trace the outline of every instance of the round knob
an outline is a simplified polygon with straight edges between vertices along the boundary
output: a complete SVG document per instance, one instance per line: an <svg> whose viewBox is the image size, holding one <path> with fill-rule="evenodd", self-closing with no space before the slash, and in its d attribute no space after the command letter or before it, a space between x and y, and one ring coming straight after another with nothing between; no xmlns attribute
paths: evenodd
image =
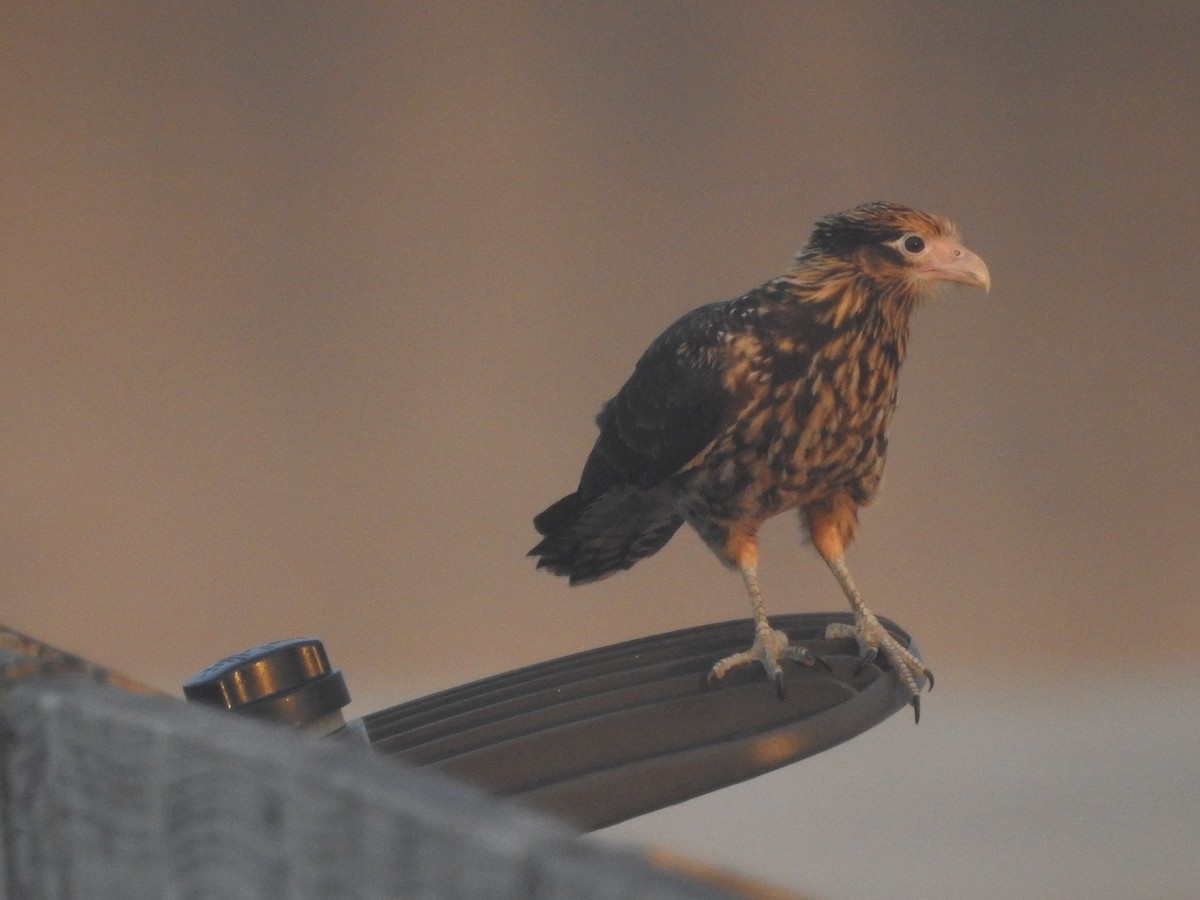
<svg viewBox="0 0 1200 900"><path fill-rule="evenodd" d="M183 685L184 696L190 701L223 708L243 714L325 733L345 725L341 709L351 701L341 670L332 668L321 641L314 638L294 638L262 645L225 658L196 675Z"/></svg>

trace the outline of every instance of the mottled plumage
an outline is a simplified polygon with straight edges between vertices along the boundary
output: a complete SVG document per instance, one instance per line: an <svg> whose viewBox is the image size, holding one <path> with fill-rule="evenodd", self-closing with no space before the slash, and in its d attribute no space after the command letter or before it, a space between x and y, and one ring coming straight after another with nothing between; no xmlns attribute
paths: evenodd
<svg viewBox="0 0 1200 900"><path fill-rule="evenodd" d="M928 670L884 631L860 599L845 567L842 553L854 536L858 507L871 502L880 484L887 448L887 429L895 405L899 370L905 355L911 314L920 299L945 280L989 287L987 266L960 243L954 227L944 219L893 204L873 203L820 219L791 271L736 299L703 306L684 315L650 344L627 382L597 415L599 434L576 491L549 507L533 520L543 539L531 552L539 566L579 584L603 578L657 552L687 520L720 560L741 572L753 606L757 637L751 650L716 663L711 676L719 679L730 667L757 660L778 680L780 657L812 662L768 626L757 584L757 533L764 520L797 508L813 542L838 579L856 614L855 634L871 656L880 646L902 675L918 710L918 681Z"/></svg>

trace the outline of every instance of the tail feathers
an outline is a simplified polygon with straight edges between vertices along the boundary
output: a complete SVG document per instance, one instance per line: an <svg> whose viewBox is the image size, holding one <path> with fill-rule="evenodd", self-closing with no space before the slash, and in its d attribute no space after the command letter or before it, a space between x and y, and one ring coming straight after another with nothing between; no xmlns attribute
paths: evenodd
<svg viewBox="0 0 1200 900"><path fill-rule="evenodd" d="M570 520L586 503L578 491L562 498L537 515L533 520L534 528L542 535L548 535L563 528Z"/></svg>
<svg viewBox="0 0 1200 900"><path fill-rule="evenodd" d="M668 542L684 521L673 505L651 492L631 487L612 490L586 501L577 493L566 496L549 507L534 519L534 525L544 538L528 555L538 557L537 567L547 569L555 575L569 576L571 585L588 583L629 568L639 561L657 552Z"/></svg>

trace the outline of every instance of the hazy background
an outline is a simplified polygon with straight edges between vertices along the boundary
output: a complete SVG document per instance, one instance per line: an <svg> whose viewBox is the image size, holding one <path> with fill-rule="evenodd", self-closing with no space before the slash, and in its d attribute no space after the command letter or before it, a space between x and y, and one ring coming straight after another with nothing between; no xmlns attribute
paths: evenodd
<svg viewBox="0 0 1200 900"><path fill-rule="evenodd" d="M918 729L902 714L848 745L767 777L613 829L613 838L654 841L827 897L1190 896L1200 889L1200 713L1198 516L1200 277L1200 8L1195 4L957 4L616 2L599 4L15 3L0 11L1 318L0 621L171 690L218 656L279 636L317 634L349 678L358 713L531 662L624 639L748 614L742 590L689 532L630 573L578 591L532 568L530 516L573 487L594 435L591 419L654 335L690 306L731 297L785 269L818 215L881 198L953 216L994 274L992 295L960 290L917 314L881 499L866 513L850 563L872 607L912 630L939 677ZM771 612L842 609L841 593L785 516L766 529L761 576Z"/></svg>

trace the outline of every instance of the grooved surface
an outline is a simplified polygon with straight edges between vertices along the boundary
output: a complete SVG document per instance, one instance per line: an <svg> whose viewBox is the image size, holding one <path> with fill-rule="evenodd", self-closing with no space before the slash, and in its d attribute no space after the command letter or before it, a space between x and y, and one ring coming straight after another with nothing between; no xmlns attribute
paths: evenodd
<svg viewBox="0 0 1200 900"><path fill-rule="evenodd" d="M573 898L722 898L730 893L658 870L639 855L580 843L569 827L497 801L472 788L403 765L380 760L362 748L333 740L310 738L159 697L133 696L102 685L72 679L34 681L12 688L1 705L4 896L26 900L130 900L172 898Z"/></svg>

